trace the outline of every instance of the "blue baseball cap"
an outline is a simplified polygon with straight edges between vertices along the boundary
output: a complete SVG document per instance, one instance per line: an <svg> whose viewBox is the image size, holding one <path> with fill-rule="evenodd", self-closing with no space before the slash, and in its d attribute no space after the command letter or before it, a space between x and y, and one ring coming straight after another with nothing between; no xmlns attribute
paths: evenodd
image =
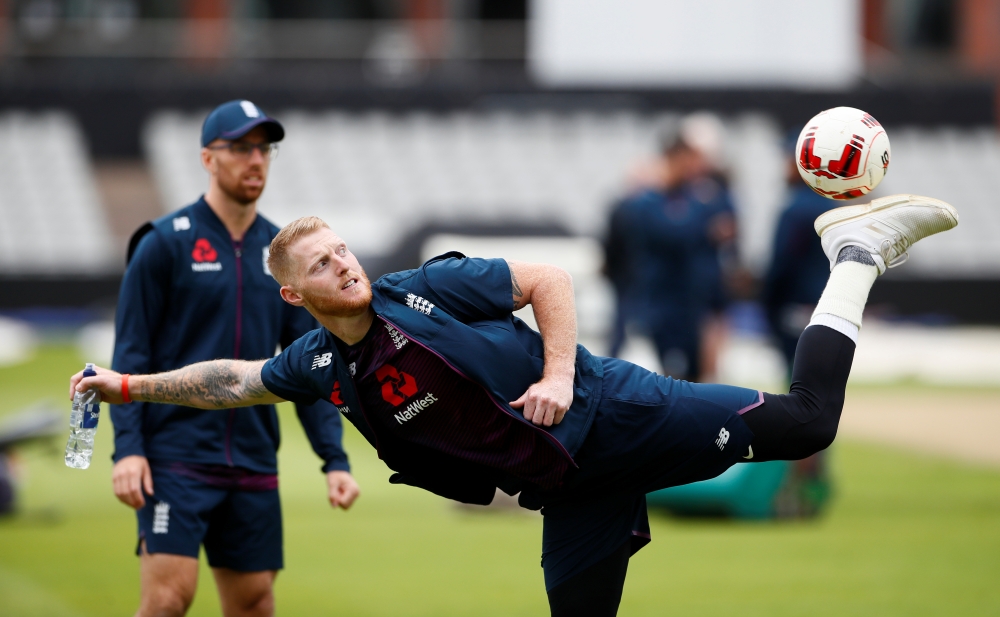
<svg viewBox="0 0 1000 617"><path fill-rule="evenodd" d="M269 117L253 103L247 100L233 100L218 106L210 113L203 123L201 141L203 148L216 139L233 140L242 137L257 126L263 126L267 132L268 140L273 143L283 140L284 134L284 129L278 121Z"/></svg>

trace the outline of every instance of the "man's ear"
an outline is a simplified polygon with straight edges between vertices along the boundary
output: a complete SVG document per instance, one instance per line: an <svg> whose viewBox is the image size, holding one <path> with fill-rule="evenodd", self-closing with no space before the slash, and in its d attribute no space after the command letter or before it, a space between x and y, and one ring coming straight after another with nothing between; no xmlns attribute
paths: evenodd
<svg viewBox="0 0 1000 617"><path fill-rule="evenodd" d="M286 285L281 287L279 291L283 300L292 305L300 307L304 305L304 301L302 297L290 287Z"/></svg>
<svg viewBox="0 0 1000 617"><path fill-rule="evenodd" d="M201 150L201 161L203 168L211 174L214 172L214 158L213 153L208 147L203 147Z"/></svg>

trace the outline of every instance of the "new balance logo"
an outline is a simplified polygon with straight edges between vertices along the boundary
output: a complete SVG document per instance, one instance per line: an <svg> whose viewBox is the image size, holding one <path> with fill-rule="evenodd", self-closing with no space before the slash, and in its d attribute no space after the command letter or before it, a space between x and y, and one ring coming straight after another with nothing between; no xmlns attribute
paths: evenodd
<svg viewBox="0 0 1000 617"><path fill-rule="evenodd" d="M356 376L356 362L351 362L348 366L349 372L352 377Z"/></svg>
<svg viewBox="0 0 1000 617"><path fill-rule="evenodd" d="M417 400L409 404L406 409L399 413L393 415L399 424L401 424L417 416L422 411L438 400L433 394L428 392L427 396L423 399Z"/></svg>
<svg viewBox="0 0 1000 617"><path fill-rule="evenodd" d="M723 450L728 441L730 434L725 428L721 428L718 437L715 442L720 451Z"/></svg>
<svg viewBox="0 0 1000 617"><path fill-rule="evenodd" d="M330 365L332 361L332 352L329 352L317 355L316 355L312 363L311 370L315 370L317 368L324 367Z"/></svg>
<svg viewBox="0 0 1000 617"><path fill-rule="evenodd" d="M157 534L168 534L170 505L166 502L159 502L154 507L154 516L153 520L152 533Z"/></svg>
<svg viewBox="0 0 1000 617"><path fill-rule="evenodd" d="M183 216L181 217L177 217L172 220L174 232L189 230L191 226L189 217Z"/></svg>
<svg viewBox="0 0 1000 617"><path fill-rule="evenodd" d="M409 308L416 310L426 315L430 315L435 305L429 302L423 298L409 292L406 297L406 303Z"/></svg>

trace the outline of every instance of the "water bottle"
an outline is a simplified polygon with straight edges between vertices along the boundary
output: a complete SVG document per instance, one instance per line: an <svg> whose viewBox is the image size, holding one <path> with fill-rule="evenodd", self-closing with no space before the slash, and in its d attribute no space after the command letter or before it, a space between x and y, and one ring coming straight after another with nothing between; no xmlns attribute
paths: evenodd
<svg viewBox="0 0 1000 617"><path fill-rule="evenodd" d="M65 462L68 467L80 469L85 469L89 467L93 452L94 436L96 432L100 414L100 390L92 389L84 392L77 392L74 396L70 417L70 431L65 453ZM97 375L93 363L87 363L83 376L88 377Z"/></svg>

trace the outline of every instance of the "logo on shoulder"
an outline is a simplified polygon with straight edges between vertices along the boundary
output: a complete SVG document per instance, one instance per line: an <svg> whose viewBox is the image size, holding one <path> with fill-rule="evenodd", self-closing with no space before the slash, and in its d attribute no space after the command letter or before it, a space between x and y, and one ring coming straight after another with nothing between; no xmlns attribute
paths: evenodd
<svg viewBox="0 0 1000 617"><path fill-rule="evenodd" d="M200 238L196 240L192 254L193 261L191 269L195 272L201 272L222 271L222 264L217 261L218 257L218 253L207 239Z"/></svg>
<svg viewBox="0 0 1000 617"><path fill-rule="evenodd" d="M728 432L725 428L721 428L718 437L715 442L718 448L722 451L727 443L730 435L729 430Z"/></svg>
<svg viewBox="0 0 1000 617"><path fill-rule="evenodd" d="M190 219L186 216L181 216L173 219L172 218L173 228L175 232L189 230L191 226Z"/></svg>
<svg viewBox="0 0 1000 617"><path fill-rule="evenodd" d="M268 266L269 247L264 247L262 257L263 270L265 274L274 277Z"/></svg>
<svg viewBox="0 0 1000 617"><path fill-rule="evenodd" d="M332 352L327 352L315 356L312 363L311 370L313 370L330 365L332 361Z"/></svg>
<svg viewBox="0 0 1000 617"><path fill-rule="evenodd" d="M435 305L423 298L409 292L406 297L406 305L410 308L422 313L429 316Z"/></svg>

